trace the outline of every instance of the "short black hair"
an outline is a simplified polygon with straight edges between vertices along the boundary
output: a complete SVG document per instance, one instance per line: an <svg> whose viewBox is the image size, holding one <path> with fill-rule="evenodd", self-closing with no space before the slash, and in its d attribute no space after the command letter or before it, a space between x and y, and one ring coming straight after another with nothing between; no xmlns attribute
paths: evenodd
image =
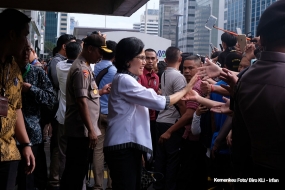
<svg viewBox="0 0 285 190"><path fill-rule="evenodd" d="M78 56L81 53L82 49L80 44L76 42L71 42L67 44L66 47L66 54L67 58L71 60L75 60Z"/></svg>
<svg viewBox="0 0 285 190"><path fill-rule="evenodd" d="M225 43L226 44L228 48L233 47L235 46L237 42L237 38L234 36L230 34L225 32L225 34L224 32L221 36L221 41Z"/></svg>
<svg viewBox="0 0 285 190"><path fill-rule="evenodd" d="M90 34L99 34L99 32L98 31L94 31Z"/></svg>
<svg viewBox="0 0 285 190"><path fill-rule="evenodd" d="M116 47L116 52L114 65L115 65L119 73L127 70L129 67L128 63L134 58L138 55L143 51L144 46L143 42L139 39L135 37L130 37L120 40Z"/></svg>
<svg viewBox="0 0 285 190"><path fill-rule="evenodd" d="M285 46L285 21L283 25L280 23L281 26L276 25L274 28L264 29L265 30L260 32L261 44L261 45L265 47L269 45L277 47L278 46Z"/></svg>
<svg viewBox="0 0 285 190"><path fill-rule="evenodd" d="M108 49L112 50L112 53L108 53L104 51L103 52L103 58L101 59L106 60L110 60L114 58L115 56L117 43L114 41L108 40L107 42L106 40L106 45Z"/></svg>
<svg viewBox="0 0 285 190"><path fill-rule="evenodd" d="M238 54L235 50L232 50L232 51L228 53L225 59L225 64L227 69L233 71L238 72L238 68L242 58L242 55Z"/></svg>
<svg viewBox="0 0 285 190"><path fill-rule="evenodd" d="M157 52L153 49L149 48L147 50L146 48L144 52L154 52L157 56Z"/></svg>
<svg viewBox="0 0 285 190"><path fill-rule="evenodd" d="M64 34L60 36L57 41L57 47L56 45L57 51L61 51L60 50L62 46L62 45L66 44L72 40L76 40L76 37L72 35L68 34Z"/></svg>
<svg viewBox="0 0 285 190"><path fill-rule="evenodd" d="M54 57L58 52L58 48L56 47L54 47L52 52L53 56Z"/></svg>
<svg viewBox="0 0 285 190"><path fill-rule="evenodd" d="M168 64L163 61L159 61L157 65L158 69L158 73L157 73L159 77L159 81L161 81L161 76L162 74L165 70L167 66L167 65Z"/></svg>
<svg viewBox="0 0 285 190"><path fill-rule="evenodd" d="M18 35L22 31L31 20L28 16L21 12L15 9L4 9L0 14L0 22L2 26L0 32L0 39L5 39L9 33L9 31L14 30Z"/></svg>
<svg viewBox="0 0 285 190"><path fill-rule="evenodd" d="M187 60L192 60L196 63L202 64L201 63L201 58L197 55L192 55L187 57L186 57L184 61L185 62Z"/></svg>
<svg viewBox="0 0 285 190"><path fill-rule="evenodd" d="M167 64L169 64L177 62L181 55L180 54L180 49L176 47L170 46L172 47L168 47L165 54L166 56Z"/></svg>
<svg viewBox="0 0 285 190"><path fill-rule="evenodd" d="M80 45L84 42L80 39L76 39L76 43L78 43Z"/></svg>
<svg viewBox="0 0 285 190"><path fill-rule="evenodd" d="M185 52L181 54L182 58L181 65L180 63L179 69L181 72L182 74L183 70L183 64L185 60L185 58L190 56L194 54L191 53Z"/></svg>

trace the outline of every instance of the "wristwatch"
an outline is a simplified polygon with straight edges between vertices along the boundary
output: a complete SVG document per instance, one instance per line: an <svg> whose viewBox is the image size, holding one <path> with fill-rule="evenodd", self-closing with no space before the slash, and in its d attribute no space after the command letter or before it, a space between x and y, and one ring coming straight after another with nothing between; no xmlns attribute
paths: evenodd
<svg viewBox="0 0 285 190"><path fill-rule="evenodd" d="M21 147L23 148L27 146L28 146L32 147L32 143L21 143Z"/></svg>

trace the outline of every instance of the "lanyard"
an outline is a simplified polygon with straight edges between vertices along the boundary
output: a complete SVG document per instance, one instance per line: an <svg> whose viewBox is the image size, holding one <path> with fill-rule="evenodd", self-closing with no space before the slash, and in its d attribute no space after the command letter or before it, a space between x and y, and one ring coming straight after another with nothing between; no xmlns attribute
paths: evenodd
<svg viewBox="0 0 285 190"><path fill-rule="evenodd" d="M29 71L30 71L31 67L30 63L29 65L28 63L26 71L23 73L23 78L25 78Z"/></svg>
<svg viewBox="0 0 285 190"><path fill-rule="evenodd" d="M8 81L10 72L10 64L9 62L8 70L6 76L6 82L5 79L4 75L5 71L4 73L5 69L5 62L3 65L2 81L1 95L4 97L5 97L5 93L6 89L5 89L7 81Z"/></svg>

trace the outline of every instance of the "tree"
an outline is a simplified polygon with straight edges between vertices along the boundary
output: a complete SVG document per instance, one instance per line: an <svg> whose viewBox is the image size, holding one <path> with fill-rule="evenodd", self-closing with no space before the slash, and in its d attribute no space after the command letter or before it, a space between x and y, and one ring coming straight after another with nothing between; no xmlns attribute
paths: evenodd
<svg viewBox="0 0 285 190"><path fill-rule="evenodd" d="M43 52L48 53L49 56L52 56L53 54L53 49L55 46L55 44L49 41L45 41L44 47L45 51Z"/></svg>

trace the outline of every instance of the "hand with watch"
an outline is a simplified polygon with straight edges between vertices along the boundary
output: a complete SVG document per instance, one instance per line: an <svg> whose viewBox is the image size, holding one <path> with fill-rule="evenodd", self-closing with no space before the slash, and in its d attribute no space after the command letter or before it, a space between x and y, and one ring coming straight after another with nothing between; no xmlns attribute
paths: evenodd
<svg viewBox="0 0 285 190"><path fill-rule="evenodd" d="M28 175L32 173L34 171L35 167L35 158L32 151L31 146L32 148L32 143L21 143L22 151L23 158L25 159L27 164L26 163L25 173Z"/></svg>

